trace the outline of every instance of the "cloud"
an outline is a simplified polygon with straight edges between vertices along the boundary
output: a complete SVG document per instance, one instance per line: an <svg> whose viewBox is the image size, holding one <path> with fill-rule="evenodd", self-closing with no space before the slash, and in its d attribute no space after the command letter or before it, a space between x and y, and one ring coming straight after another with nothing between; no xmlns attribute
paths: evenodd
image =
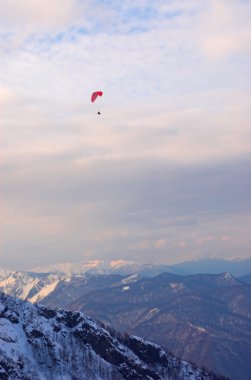
<svg viewBox="0 0 251 380"><path fill-rule="evenodd" d="M250 90L250 6L249 2L225 1L158 1L139 0L135 2L97 1L88 1L36 2L36 9L31 1L4 2L0 0L0 19L3 27L0 33L0 83L1 175L4 180L1 186L6 216L2 238L5 253L3 259L24 265L32 259L35 266L42 260L50 263L69 259L72 254L75 261L84 257L133 260L143 253L142 260L171 262L192 255L212 254L220 248L226 256L241 250L245 256L251 243L248 238L250 195ZM101 100L91 105L90 93L100 88L105 92ZM205 241L200 247L196 243L206 236L216 236L215 241ZM230 243L224 236L234 236ZM101 117L97 117L97 111L101 111Z"/></svg>
<svg viewBox="0 0 251 380"><path fill-rule="evenodd" d="M179 248L185 248L186 246L185 242L181 241L178 243Z"/></svg>
<svg viewBox="0 0 251 380"><path fill-rule="evenodd" d="M1 107L8 105L9 104L7 103L12 104L13 101L15 101L15 95L11 90L10 88L3 86L1 86L0 89L0 101Z"/></svg>
<svg viewBox="0 0 251 380"><path fill-rule="evenodd" d="M208 3L209 6L202 16L202 17L199 23L202 50L206 55L208 57L214 59L220 59L237 54L241 54L250 53L250 44L251 32L249 27L247 21L251 14L251 7L249 2L243 2L220 0L218 1L214 0Z"/></svg>
<svg viewBox="0 0 251 380"><path fill-rule="evenodd" d="M23 27L32 26L37 28L39 25L50 26L65 26L66 22L67 21L71 20L72 14L77 2L73 0L56 0L52 2L48 0L38 0L35 2L28 0L20 0L17 2L10 1L8 2L1 0L0 3L0 18L4 25L17 26Z"/></svg>
<svg viewBox="0 0 251 380"><path fill-rule="evenodd" d="M167 243L166 239L160 239L156 241L155 242L155 247L159 249L160 248L165 247Z"/></svg>
<svg viewBox="0 0 251 380"><path fill-rule="evenodd" d="M206 244L211 241L215 240L216 237L212 235L213 236L205 236L198 239L197 238L196 244L200 246Z"/></svg>

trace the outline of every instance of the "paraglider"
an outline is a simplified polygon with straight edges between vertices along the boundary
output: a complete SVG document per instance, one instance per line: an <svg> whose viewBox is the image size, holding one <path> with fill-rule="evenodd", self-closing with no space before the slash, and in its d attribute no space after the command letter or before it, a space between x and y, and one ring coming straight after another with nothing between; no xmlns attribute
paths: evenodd
<svg viewBox="0 0 251 380"><path fill-rule="evenodd" d="M96 91L92 93L91 100L92 103L95 102L95 101L98 96L102 96L103 94L103 92L101 91Z"/></svg>
<svg viewBox="0 0 251 380"><path fill-rule="evenodd" d="M92 93L91 98L91 102L94 103L97 98L97 97L101 96L100 97L104 94L103 93L102 91L96 91ZM101 112L99 111L96 113L99 115L101 115Z"/></svg>

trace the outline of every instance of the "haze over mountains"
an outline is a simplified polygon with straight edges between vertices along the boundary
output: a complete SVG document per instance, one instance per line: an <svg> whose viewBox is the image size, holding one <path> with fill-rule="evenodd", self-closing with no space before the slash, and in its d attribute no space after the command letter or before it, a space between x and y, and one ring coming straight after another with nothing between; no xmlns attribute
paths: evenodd
<svg viewBox="0 0 251 380"><path fill-rule="evenodd" d="M172 273L165 273L155 276L156 271L161 270L160 266L138 266L138 272L132 273L135 263L127 263L117 262L109 273L101 274L91 273L99 270L98 265L81 274L59 273L42 273L20 272L1 270L0 275L0 289L8 294L35 302L40 302L52 308L59 307L74 310L81 310L120 331L138 335L163 346L178 356L194 362L199 366L205 366L234 380L249 380L251 348L251 287L248 283L249 275L238 279L229 273L213 274L200 274L183 276ZM130 268L130 274L119 274L115 271L127 273ZM247 260L246 266L249 271Z"/></svg>
<svg viewBox="0 0 251 380"><path fill-rule="evenodd" d="M84 273L109 274L113 273L124 274L130 274L136 272L148 276L153 276L165 272L169 272L177 274L185 275L199 273L208 273L215 274L225 272L231 273L237 277L246 275L251 273L251 258L231 260L217 259L203 259L192 261L187 261L172 265L156 264L142 264L136 261L114 260L109 263L97 259L97 260L84 261L79 263L73 263L69 262L56 264L47 266L42 266L33 268L29 271L40 273L56 272L71 273Z"/></svg>

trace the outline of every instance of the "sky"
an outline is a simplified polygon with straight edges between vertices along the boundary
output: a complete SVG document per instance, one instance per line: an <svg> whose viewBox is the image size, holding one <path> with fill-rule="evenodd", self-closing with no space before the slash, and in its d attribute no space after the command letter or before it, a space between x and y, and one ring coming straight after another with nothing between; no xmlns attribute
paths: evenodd
<svg viewBox="0 0 251 380"><path fill-rule="evenodd" d="M251 257L251 0L24 0L0 0L0 205L1 217L0 240L0 266L16 269L24 269L63 262L75 262L91 260L133 260L143 263L170 264L207 257L230 259ZM91 103L91 92L103 90L103 96Z"/></svg>

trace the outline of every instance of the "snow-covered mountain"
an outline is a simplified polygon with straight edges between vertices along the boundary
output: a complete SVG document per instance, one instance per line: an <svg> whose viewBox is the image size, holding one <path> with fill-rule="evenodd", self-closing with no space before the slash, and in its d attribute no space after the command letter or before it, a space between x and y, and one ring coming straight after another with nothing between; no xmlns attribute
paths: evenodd
<svg viewBox="0 0 251 380"><path fill-rule="evenodd" d="M251 310L250 286L246 285L228 273L224 273L216 275L197 275L181 276L168 273L153 277L144 277L140 274L136 273L128 275L110 274L93 274L87 273L79 274L18 272L3 270L0 273L0 290L7 294L35 303L40 302L50 308L64 308L68 310L81 310L122 332L126 331L132 334L138 335L163 346L170 350L177 356L213 370L239 380L238 376L240 371L242 379L249 380L250 364L247 358L251 352L250 338ZM119 262L118 266L125 264Z"/></svg>
<svg viewBox="0 0 251 380"><path fill-rule="evenodd" d="M33 273L53 273L57 272L61 273L70 274L68 273L74 274L87 273L85 272L94 273L98 274L96 273L102 274L106 272L110 266L111 265L106 265L103 260L87 260L89 261L73 262L64 262L51 265L43 266L39 266L31 269L30 271Z"/></svg>
<svg viewBox="0 0 251 380"><path fill-rule="evenodd" d="M25 301L0 293L0 379L9 380L118 380L126 379L131 380L149 379L185 380L216 380L217 376L195 368L187 362L180 361L166 353L161 347L134 336L123 336L107 331L91 318L82 313L69 311L48 309L41 305L34 305Z"/></svg>
<svg viewBox="0 0 251 380"><path fill-rule="evenodd" d="M69 275L58 273L47 273L43 274L27 272L19 272L0 269L0 291L22 299L27 299L32 302L38 302L52 292L60 281L69 281Z"/></svg>
<svg viewBox="0 0 251 380"><path fill-rule="evenodd" d="M145 276L151 277L167 271L170 271L170 267L166 265L159 265L152 263L147 264L143 264L133 261L124 260L119 259L107 263L101 260L94 260L84 261L77 263L68 263L70 262L60 263L48 266L43 266L32 268L30 271L34 273L62 273L81 274L85 273L92 274L118 274L125 275L135 273L139 273Z"/></svg>
<svg viewBox="0 0 251 380"><path fill-rule="evenodd" d="M224 272L228 272L237 277L243 276L251 273L251 258L231 260L205 258L205 259L183 262L177 264L169 265L150 263L144 264L134 261L124 260L120 259L107 262L98 259L73 263L66 262L64 263L60 263L48 266L42 266L31 269L31 272L44 273L53 272L70 273L74 274L81 273L104 274L122 274L122 275L135 273L139 273L144 276L151 277L156 276L159 274L166 272L183 275L195 274L199 273L208 274L215 274Z"/></svg>
<svg viewBox="0 0 251 380"><path fill-rule="evenodd" d="M125 331L137 335L161 345L172 351L175 355L196 363L199 367L204 366L224 375L236 380L250 380L251 366L249 358L251 354L251 286L243 283L228 273L223 273L216 275L196 275L182 276L166 273L153 278L142 277L137 275L123 276L116 275L87 277L83 285L81 279L73 278L67 283L61 281L56 289L43 299L43 303L49 307L62 307L72 310L81 310L122 332Z"/></svg>

